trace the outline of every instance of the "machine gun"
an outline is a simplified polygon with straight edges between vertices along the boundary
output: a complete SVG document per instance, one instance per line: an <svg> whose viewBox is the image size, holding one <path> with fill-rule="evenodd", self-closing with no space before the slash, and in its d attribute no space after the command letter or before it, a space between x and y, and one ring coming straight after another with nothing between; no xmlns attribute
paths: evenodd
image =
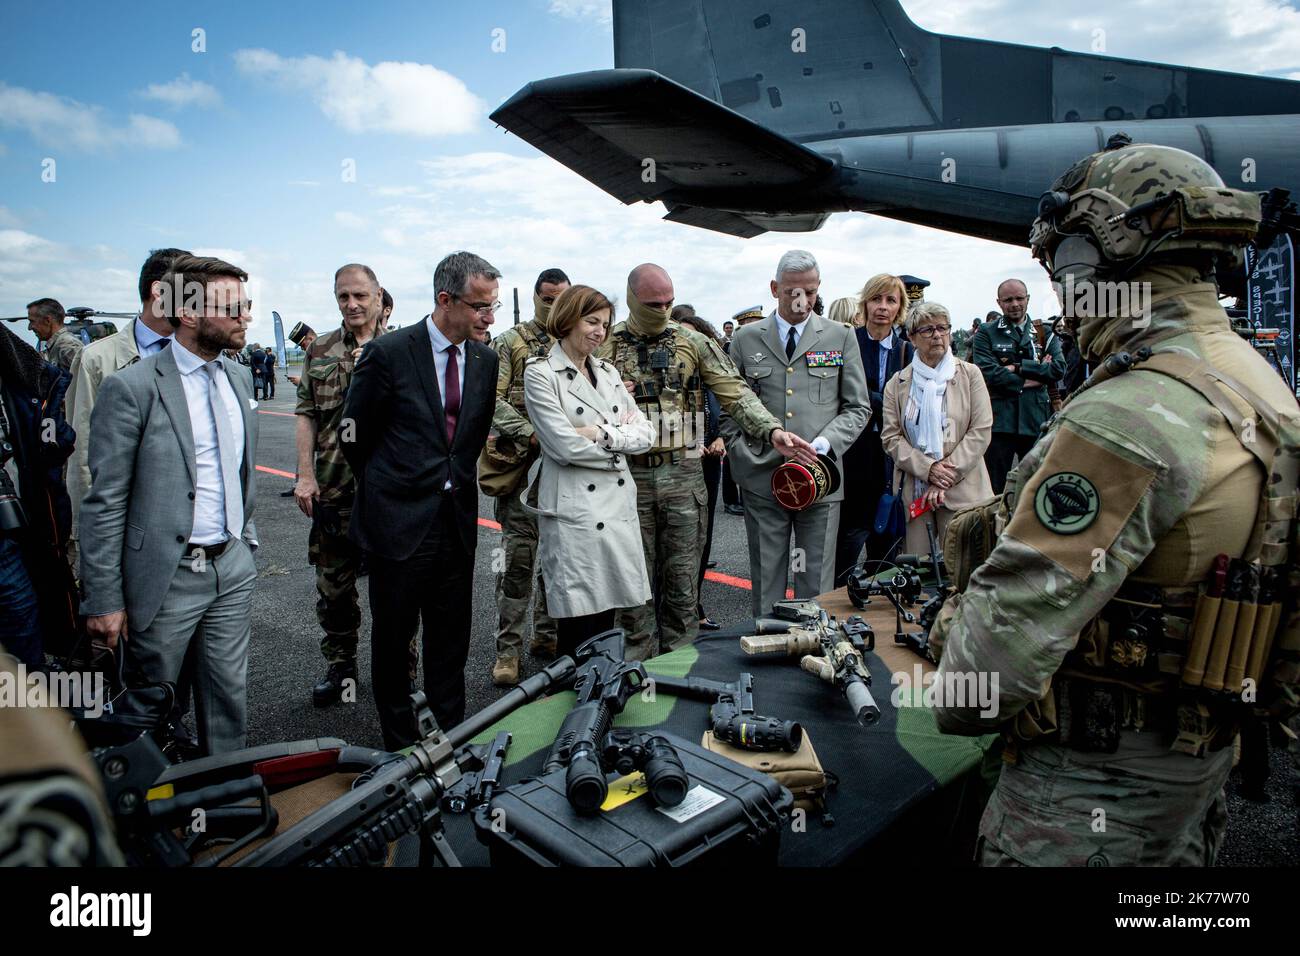
<svg viewBox="0 0 1300 956"><path fill-rule="evenodd" d="M445 733L437 726L422 692L411 695L421 736L408 755L378 767L367 779L359 779L351 792L321 808L244 857L236 866L279 866L308 865L332 867L384 864L389 843L407 834L418 834L421 842L420 864L456 866L460 863L443 835L440 806L443 795L463 777L462 762L472 759L472 753L464 746L474 737L521 706L571 679L577 667L571 657L561 657L471 718Z"/></svg>
<svg viewBox="0 0 1300 956"><path fill-rule="evenodd" d="M939 549L934 527L928 521L926 527L930 552L928 557L904 555L899 558L900 563L909 558L917 565L927 560L934 573L935 592L922 606L919 618L920 631L904 632L900 620L894 637L895 645L904 646L923 658L937 663L931 651L929 635L938 615L951 591L946 574L947 569ZM907 619L910 624L913 619L909 614Z"/></svg>
<svg viewBox="0 0 1300 956"><path fill-rule="evenodd" d="M566 793L570 805L580 814L595 813L608 795L606 768L618 765L635 766L642 757L610 743L612 721L649 678L642 663L624 661L624 632L615 629L591 638L577 648L578 667L573 687L578 698L562 725L542 771L544 775L567 766ZM640 745L644 758L642 765L653 800L661 806L674 806L686 796L686 774L676 753L667 741L656 737L652 747L649 741L626 742L628 749Z"/></svg>
<svg viewBox="0 0 1300 956"><path fill-rule="evenodd" d="M814 602L776 602L772 612L778 617L797 614L801 622L786 634L754 635L741 638L741 648L748 655L801 656L801 668L841 689L859 723L869 725L879 719L880 711L870 692L871 677L863 656L874 649L874 632L864 619L856 614L839 624Z"/></svg>
<svg viewBox="0 0 1300 956"><path fill-rule="evenodd" d="M803 729L797 722L756 715L753 700L753 674L741 673L735 683L718 682L700 678L677 678L655 675L650 678L654 687L678 697L711 703L708 720L709 726L715 738L738 748L754 751L781 751L796 752L803 742Z"/></svg>

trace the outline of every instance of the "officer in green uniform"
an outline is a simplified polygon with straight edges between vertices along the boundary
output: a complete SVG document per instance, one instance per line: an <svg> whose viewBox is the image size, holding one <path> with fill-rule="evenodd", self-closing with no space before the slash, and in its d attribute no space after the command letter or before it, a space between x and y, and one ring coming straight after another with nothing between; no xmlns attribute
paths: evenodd
<svg viewBox="0 0 1300 956"><path fill-rule="evenodd" d="M994 493L1001 493L1014 457L1018 454L1023 459L1037 439L1041 428L1052 412L1047 385L1059 382L1066 370L1059 342L1054 337L1041 348L1035 334L1035 325L1028 316L1029 295L1024 283L1016 279L1008 279L999 285L997 295L1002 314L998 321L984 323L972 337L972 360L983 372L993 408L993 434L985 459Z"/></svg>
<svg viewBox="0 0 1300 956"><path fill-rule="evenodd" d="M617 367L627 388L656 429L655 443L647 454L629 456L628 461L636 486L646 565L655 597L643 607L624 609L619 623L627 635L627 659L638 660L691 643L698 634L697 578L707 526L707 492L700 461L705 411L703 388L712 389L722 407L746 433L772 445L785 456L814 455L807 441L785 431L738 375L734 365L715 341L669 320L674 298L673 282L661 267L647 263L634 268L628 278L629 319L615 325L596 355Z"/></svg>
<svg viewBox="0 0 1300 956"><path fill-rule="evenodd" d="M550 309L556 297L571 284L566 274L558 268L544 270L534 283L534 319L508 329L490 342L499 357L496 403L492 429L479 462L480 491L495 499L494 513L502 532L501 551L496 579L496 596L499 613L492 681L500 687L518 684L523 638L536 579L537 604L534 614L534 634L529 651L538 656L554 656L556 645L556 625L547 613L545 587L535 569L538 535L537 519L520 503L519 494L525 484L530 467L538 459L538 444L524 404L523 372L528 359L548 356L554 341L546 330ZM536 506L534 483L531 503Z"/></svg>
<svg viewBox="0 0 1300 956"><path fill-rule="evenodd" d="M1259 195L1227 188L1209 165L1189 152L1114 138L1105 150L1080 160L1044 195L1031 237L1033 252L1051 273L1066 311L1080 318L1079 346L1098 371L1066 404L1009 479L995 526L1004 527L991 552L941 614L931 636L941 655L936 679L947 689L936 718L944 731L974 735L1000 729L1008 745L1001 775L981 822L979 860L984 865L1210 865L1227 824L1223 788L1233 760L1233 739L1244 708L1267 707L1280 720L1293 714L1300 675L1300 629L1295 616L1297 471L1300 466L1300 410L1284 382L1248 344L1232 332L1213 281L1216 260L1227 266L1258 229ZM993 705L983 708L957 689L983 688ZM955 515L957 527L976 512Z"/></svg>
<svg viewBox="0 0 1300 956"><path fill-rule="evenodd" d="M309 562L316 567L318 620L324 632L320 647L329 669L312 691L315 706L326 706L341 700L348 679L356 690L356 650L361 617L356 581L361 555L347 535L355 492L355 478L342 452L341 443L350 439L347 423L342 420L343 403L355 364L365 344L377 335L383 295L375 274L367 265L347 264L335 273L335 295L343 322L337 330L316 339L306 353L298 389L296 439L299 476L293 493L301 510L313 521L308 543Z"/></svg>
<svg viewBox="0 0 1300 956"><path fill-rule="evenodd" d="M45 298L34 301L27 306L30 331L46 344L44 360L69 373L75 360L83 348L82 340L63 326L66 314L61 304L52 298Z"/></svg>

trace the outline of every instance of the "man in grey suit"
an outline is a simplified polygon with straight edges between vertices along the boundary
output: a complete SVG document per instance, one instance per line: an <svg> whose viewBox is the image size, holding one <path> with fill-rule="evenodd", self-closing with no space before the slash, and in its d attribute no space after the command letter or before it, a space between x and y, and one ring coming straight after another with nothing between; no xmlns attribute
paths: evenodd
<svg viewBox="0 0 1300 956"><path fill-rule="evenodd" d="M844 453L863 430L870 417L869 395L854 329L812 314L821 281L815 257L797 249L782 256L770 287L778 308L764 320L742 326L735 332L728 354L764 406L788 429L810 442L817 453L836 458ZM795 597L808 598L832 589L838 516L843 487L802 511L789 512L774 499L771 488L772 472L786 460L768 444L753 440L728 421L723 430L733 477L743 490L751 570L753 611L756 617L769 612L773 602L784 598L789 574L793 571ZM789 542L792 530L796 539L793 550Z"/></svg>
<svg viewBox="0 0 1300 956"><path fill-rule="evenodd" d="M248 370L224 358L223 349L243 347L251 310L244 291L245 271L219 259L177 256L162 280L164 294L155 302L175 330L171 345L104 380L91 418L88 456L93 485L81 508L81 574L88 631L114 648L123 637L129 672L149 681L177 681L188 648L195 643L196 706L200 744L208 754L236 750L245 746L247 653L251 627L251 599L256 573L252 553L257 544L254 523L257 420Z"/></svg>

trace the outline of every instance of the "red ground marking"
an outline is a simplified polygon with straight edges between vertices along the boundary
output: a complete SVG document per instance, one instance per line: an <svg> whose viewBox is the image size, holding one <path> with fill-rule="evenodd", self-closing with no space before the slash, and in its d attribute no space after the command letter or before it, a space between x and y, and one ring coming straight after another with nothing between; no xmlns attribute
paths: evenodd
<svg viewBox="0 0 1300 956"><path fill-rule="evenodd" d="M752 584L750 580L714 571L706 571L705 578L713 582L745 590L752 590ZM296 474L260 465L256 465L258 471L290 479L296 479ZM500 532L501 528L500 523L480 516L477 520L479 526L495 531ZM788 599L794 597L792 589L787 589L786 595ZM283 415L288 413L268 412L259 412L263 414L272 414Z"/></svg>
<svg viewBox="0 0 1300 956"><path fill-rule="evenodd" d="M256 470L265 473L287 478L292 480L296 480L297 476L293 473L271 468L266 466L257 465Z"/></svg>

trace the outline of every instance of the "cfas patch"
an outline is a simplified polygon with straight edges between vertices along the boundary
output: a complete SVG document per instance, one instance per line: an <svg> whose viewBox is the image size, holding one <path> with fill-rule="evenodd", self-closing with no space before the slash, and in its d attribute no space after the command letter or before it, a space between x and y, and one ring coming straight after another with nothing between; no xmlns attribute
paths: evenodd
<svg viewBox="0 0 1300 956"><path fill-rule="evenodd" d="M1048 529L1058 534L1069 535L1076 534L1088 528L1097 518L1101 509L1100 495L1095 485L1085 476L1071 472L1058 472L1044 479L1037 489L1034 501L1035 512L1040 522Z"/></svg>

